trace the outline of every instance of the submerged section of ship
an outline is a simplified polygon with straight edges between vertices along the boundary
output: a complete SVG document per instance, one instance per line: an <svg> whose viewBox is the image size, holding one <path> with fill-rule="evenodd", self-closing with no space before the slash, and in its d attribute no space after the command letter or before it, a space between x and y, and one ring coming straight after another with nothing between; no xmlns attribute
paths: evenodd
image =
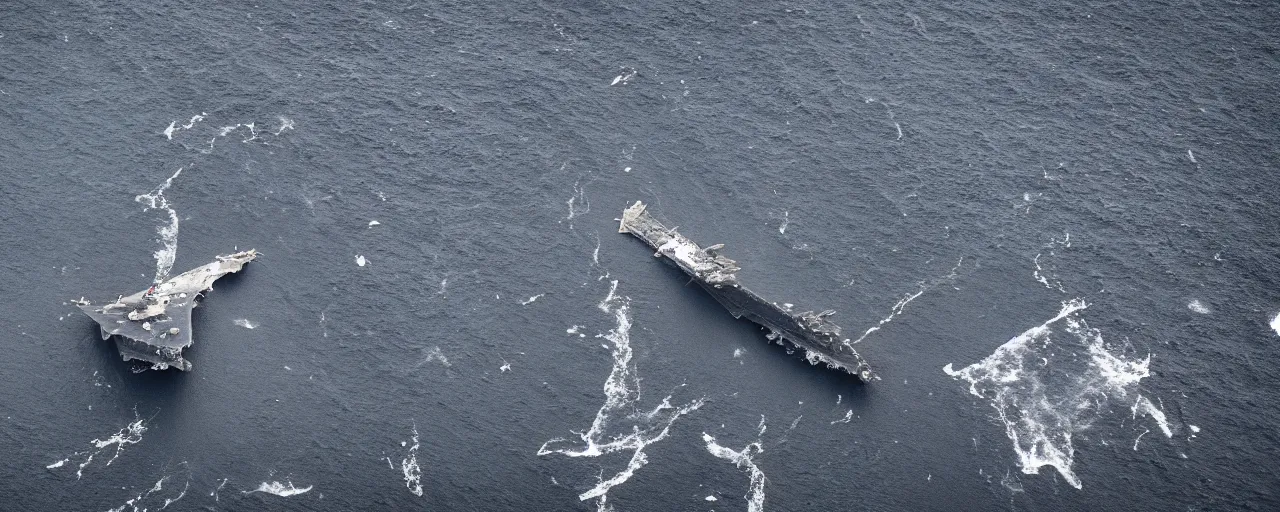
<svg viewBox="0 0 1280 512"><path fill-rule="evenodd" d="M240 271L247 263L257 257L256 251L251 249L228 255L217 256L215 261L166 280L147 289L100 306L81 300L76 305L98 324L104 341L114 337L120 354L125 361L138 360L152 363L154 369L176 368L185 371L193 369L191 363L182 357L182 351L193 343L191 323L192 310L197 304L197 298L212 287L213 282L226 274Z"/></svg>
<svg viewBox="0 0 1280 512"><path fill-rule="evenodd" d="M848 339L841 338L841 328L829 319L835 312L830 310L817 313L810 311L797 313L777 303L766 300L739 283L736 274L740 268L735 261L718 253L724 246L719 244L704 248L680 234L673 228L668 228L649 215L644 204L638 201L623 212L619 229L619 233L629 233L642 240L656 250L655 257L665 257L688 275L721 304L736 318L745 318L769 330L768 338L781 344L785 341L803 350L806 358L812 364L824 363L829 367L847 372L866 382L876 378L867 363L853 348Z"/></svg>

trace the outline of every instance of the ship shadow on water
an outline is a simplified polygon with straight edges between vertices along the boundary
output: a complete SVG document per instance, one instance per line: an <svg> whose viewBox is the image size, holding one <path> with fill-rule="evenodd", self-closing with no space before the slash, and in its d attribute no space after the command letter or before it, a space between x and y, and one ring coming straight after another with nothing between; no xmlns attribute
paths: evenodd
<svg viewBox="0 0 1280 512"><path fill-rule="evenodd" d="M135 360L123 361L113 338L102 341L98 324L89 321L86 326L96 361L96 366L116 389L118 405L122 407L132 407L136 405L139 411L152 410L157 407L166 408L180 400L189 378L188 373L176 369L152 370L150 363Z"/></svg>
<svg viewBox="0 0 1280 512"><path fill-rule="evenodd" d="M686 314L696 317L709 336L703 338L723 337L740 340L758 360L759 370L769 381L782 385L789 384L822 390L831 394L843 396L843 403L856 410L868 402L877 382L864 383L857 376L838 369L829 368L823 363L811 364L805 359L803 350L784 341L782 345L767 338L768 329L745 318L735 318L709 293L678 268L664 261L654 261L655 265L662 267L663 278L669 281L672 286L680 286L684 299L688 300ZM715 339L703 339L697 343L716 343ZM802 307L813 306L809 304L797 304Z"/></svg>
<svg viewBox="0 0 1280 512"><path fill-rule="evenodd" d="M151 363L135 360L123 361L114 337L102 341L98 324L86 318L85 326L96 358L95 366L117 386L119 404L123 407L137 406L138 411L164 409L181 405L190 379L197 376L191 374L199 371L199 358L201 339L199 335L204 329L203 312L210 298L206 295L192 311L192 328L194 340L191 346L183 350L183 358L194 361L195 369L186 372L173 368L158 370L152 369ZM226 275L217 282L217 295L225 295L222 300L233 300L246 272L242 271Z"/></svg>

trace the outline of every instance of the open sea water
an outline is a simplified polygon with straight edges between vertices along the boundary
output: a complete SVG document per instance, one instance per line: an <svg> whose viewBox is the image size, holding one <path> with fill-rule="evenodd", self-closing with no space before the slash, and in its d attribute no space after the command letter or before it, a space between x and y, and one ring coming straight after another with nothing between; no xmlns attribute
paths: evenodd
<svg viewBox="0 0 1280 512"><path fill-rule="evenodd" d="M1273 2L820 2L9 1L0 6L0 303L0 510L1099 510L1274 510L1279 508L1280 336L1280 4ZM703 246L723 242L752 290L798 309L830 310L881 379L869 384L810 364L737 319L639 241L616 232L616 217L635 200ZM239 248L263 253L242 272L219 280L196 311L190 373L125 363L72 300L103 301L144 289L168 256L176 274Z"/></svg>

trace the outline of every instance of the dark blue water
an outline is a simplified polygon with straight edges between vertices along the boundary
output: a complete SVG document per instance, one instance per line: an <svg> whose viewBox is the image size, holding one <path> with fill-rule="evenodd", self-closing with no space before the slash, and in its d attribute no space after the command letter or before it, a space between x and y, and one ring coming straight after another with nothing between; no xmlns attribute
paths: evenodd
<svg viewBox="0 0 1280 512"><path fill-rule="evenodd" d="M754 498L768 510L1098 509L1168 510L1277 509L1278 332L1269 324L1280 310L1280 106L1280 7L1268 2L971 2L952 6L910 2L425 3L363 2L8 3L0 17L0 313L7 349L0 361L0 508L7 510L590 510L744 510ZM616 217L635 199L701 244L723 243L752 290L800 308L833 310L857 343L882 380L868 384L808 364L725 311L637 240L616 233ZM108 300L150 285L164 213L134 201L182 168L165 195L181 219L175 273L250 246L264 254L241 274L221 279L194 314L193 372L152 371L124 362L70 300Z"/></svg>

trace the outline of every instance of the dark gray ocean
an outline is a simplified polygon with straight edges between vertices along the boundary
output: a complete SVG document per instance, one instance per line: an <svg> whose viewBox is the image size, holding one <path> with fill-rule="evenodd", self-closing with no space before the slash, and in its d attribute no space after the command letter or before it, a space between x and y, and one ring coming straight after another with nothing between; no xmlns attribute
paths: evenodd
<svg viewBox="0 0 1280 512"><path fill-rule="evenodd" d="M1280 3L1219 1L1043 2L817 2L9 1L0 8L0 511L309 510L682 510L1280 510L1280 95ZM806 310L829 310L880 379L870 383L806 362L724 308L641 242L616 230L621 211L638 199L662 222L740 262L740 280L763 296ZM73 300L108 301L146 288L167 256L175 274L249 247L263 254L242 272L219 280L196 308L190 373L125 362Z"/></svg>

